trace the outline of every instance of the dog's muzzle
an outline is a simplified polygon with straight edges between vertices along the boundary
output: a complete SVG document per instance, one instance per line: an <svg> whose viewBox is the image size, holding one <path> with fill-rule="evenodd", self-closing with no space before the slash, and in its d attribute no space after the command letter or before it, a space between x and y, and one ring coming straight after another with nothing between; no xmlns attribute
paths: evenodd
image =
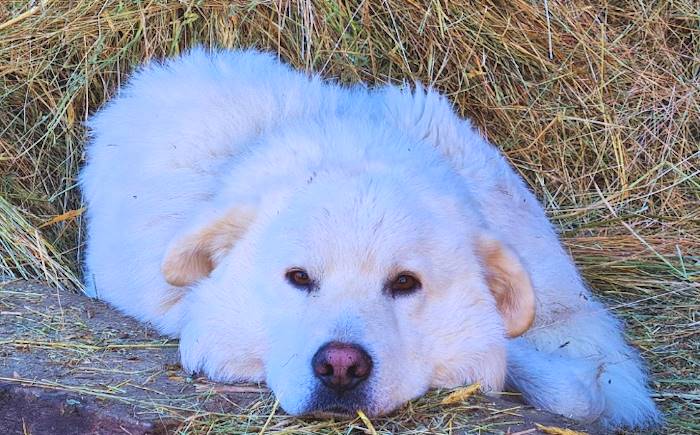
<svg viewBox="0 0 700 435"><path fill-rule="evenodd" d="M364 410L368 408L369 391L366 380L371 376L373 365L371 357L361 346L353 343L333 342L325 343L312 358L312 369L315 376L320 382L313 395L306 413L322 416L333 414L353 414L359 410Z"/></svg>

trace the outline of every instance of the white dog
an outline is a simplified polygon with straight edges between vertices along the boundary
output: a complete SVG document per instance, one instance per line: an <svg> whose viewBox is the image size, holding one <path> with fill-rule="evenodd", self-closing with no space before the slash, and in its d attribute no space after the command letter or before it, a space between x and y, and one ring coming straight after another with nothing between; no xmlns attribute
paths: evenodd
<svg viewBox="0 0 700 435"><path fill-rule="evenodd" d="M89 123L92 134L81 179L88 212L86 279L91 294L179 339L183 367L222 382L266 381L285 410L292 414L352 413L360 408L374 415L387 413L432 387L452 387L479 382L485 391L518 390L532 405L580 420L598 421L609 427L646 427L662 420L649 394L644 370L637 353L624 342L619 322L590 294L534 196L494 147L481 138L468 122L457 117L446 99L427 89L343 87L292 70L269 55L253 51L206 52L198 48L179 59L146 65Z"/></svg>

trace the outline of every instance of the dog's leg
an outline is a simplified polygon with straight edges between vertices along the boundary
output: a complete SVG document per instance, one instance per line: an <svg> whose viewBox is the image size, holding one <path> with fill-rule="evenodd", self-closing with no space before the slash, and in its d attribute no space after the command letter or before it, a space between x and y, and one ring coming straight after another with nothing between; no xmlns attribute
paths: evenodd
<svg viewBox="0 0 700 435"><path fill-rule="evenodd" d="M537 326L524 336L509 342L507 386L521 392L527 401L538 407L580 420L591 421L598 419L603 426L614 427L645 427L659 424L662 418L650 397L646 384L646 374L637 352L624 341L619 323L599 303L591 301L584 310L566 315L549 325Z"/></svg>

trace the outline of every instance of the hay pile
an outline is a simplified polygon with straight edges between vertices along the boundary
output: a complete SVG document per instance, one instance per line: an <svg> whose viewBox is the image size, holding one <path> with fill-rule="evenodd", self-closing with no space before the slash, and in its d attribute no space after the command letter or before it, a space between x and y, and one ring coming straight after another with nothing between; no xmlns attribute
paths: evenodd
<svg viewBox="0 0 700 435"><path fill-rule="evenodd" d="M40 279L62 287L79 288L81 208L75 175L82 161L83 120L110 96L135 64L148 59L176 54L196 43L223 47L252 46L273 50L290 63L347 82L363 81L378 83L420 80L447 93L463 115L472 117L485 134L502 149L543 201L589 282L628 322L631 339L641 348L655 374L659 400L675 432L700 432L699 339L700 205L700 7L697 0L600 2L579 0L485 0L465 1L329 0L229 2L225 1L107 0L2 1L0 15L0 275Z"/></svg>

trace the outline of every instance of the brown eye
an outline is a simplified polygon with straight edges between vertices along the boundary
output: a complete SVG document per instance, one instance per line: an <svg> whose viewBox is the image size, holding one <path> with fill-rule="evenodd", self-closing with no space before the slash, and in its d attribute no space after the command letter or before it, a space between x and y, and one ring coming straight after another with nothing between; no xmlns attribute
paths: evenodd
<svg viewBox="0 0 700 435"><path fill-rule="evenodd" d="M286 279L293 285L298 288L309 289L313 286L313 282L308 274L305 270L301 269L290 269L286 274Z"/></svg>
<svg viewBox="0 0 700 435"><path fill-rule="evenodd" d="M397 295L408 294L413 292L421 288L421 284L419 280L414 276L410 274L406 273L402 273L393 280L389 286L389 290L391 291L392 295Z"/></svg>

